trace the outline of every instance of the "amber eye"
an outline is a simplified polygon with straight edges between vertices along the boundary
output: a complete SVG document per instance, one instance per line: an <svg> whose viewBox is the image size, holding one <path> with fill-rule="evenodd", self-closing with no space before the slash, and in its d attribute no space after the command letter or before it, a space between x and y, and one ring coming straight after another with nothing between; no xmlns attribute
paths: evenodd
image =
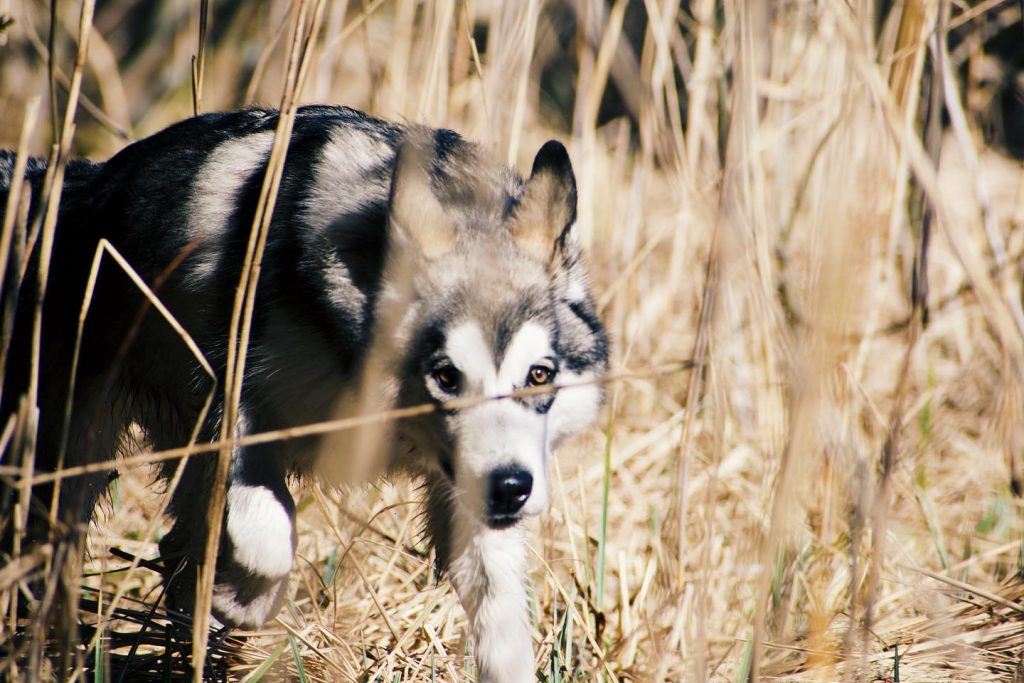
<svg viewBox="0 0 1024 683"><path fill-rule="evenodd" d="M461 383L461 374L453 365L445 364L434 369L432 373L432 377L441 389L446 392L451 393L458 391Z"/></svg>
<svg viewBox="0 0 1024 683"><path fill-rule="evenodd" d="M535 365L530 368L527 379L527 383L531 386L540 386L550 384L554 377L555 373L553 369L547 366L541 365Z"/></svg>

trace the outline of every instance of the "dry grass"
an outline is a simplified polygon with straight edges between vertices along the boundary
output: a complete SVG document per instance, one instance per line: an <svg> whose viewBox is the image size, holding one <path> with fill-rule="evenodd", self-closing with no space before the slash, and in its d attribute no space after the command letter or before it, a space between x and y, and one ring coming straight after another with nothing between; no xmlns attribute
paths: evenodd
<svg viewBox="0 0 1024 683"><path fill-rule="evenodd" d="M564 449L553 466L552 510L535 525L532 583L538 675L545 680L964 680L1023 680L1024 592L1020 472L1024 447L1024 316L1021 311L1024 181L1021 164L983 145L971 117L990 94L971 74L987 65L980 40L927 60L927 41L956 27L973 35L1021 29L1017 3L895 2L875 33L873 2L779 2L692 0L678 14L673 2L579 2L575 43L559 46L560 2L367 1L326 3L300 100L341 102L379 114L453 127L524 167L549 136L569 141L580 184L580 228L614 347L614 367L634 374L610 385L607 419ZM340 492L299 486L299 560L290 601L275 624L243 640L214 641L209 673L313 680L460 680L473 677L464 616L448 584L434 580L429 550L420 542L415 483L396 481ZM192 55L197 52L198 3L154 2L159 23L140 39L124 21L125 2L99 5L90 41L75 149L101 157L192 112ZM92 623L118 588L126 593L122 620L101 625L100 661L132 650L132 634L158 596L157 575L144 567L125 573L125 556L156 557L156 537L144 536L157 502L149 469L125 469L90 536L83 621ZM201 70L203 110L281 102L288 76L289 2L215 3ZM28 101L46 93L47 8L26 0L0 0L0 9L17 19L0 41L0 146L15 147ZM919 104L931 96L924 81L942 82L950 131L929 146ZM926 209L934 213L927 253L927 300L914 307L910 287ZM56 80L66 79L79 8L61 6ZM171 627L158 611L133 657L159 652ZM611 82L634 120L605 119L601 100ZM27 145L38 154L48 151L52 127L39 125ZM0 568L0 590L11 597L19 564ZM563 90L576 96L563 124L553 104ZM647 372L686 359L696 359L700 371ZM579 68L554 78L540 76L568 61Z"/></svg>

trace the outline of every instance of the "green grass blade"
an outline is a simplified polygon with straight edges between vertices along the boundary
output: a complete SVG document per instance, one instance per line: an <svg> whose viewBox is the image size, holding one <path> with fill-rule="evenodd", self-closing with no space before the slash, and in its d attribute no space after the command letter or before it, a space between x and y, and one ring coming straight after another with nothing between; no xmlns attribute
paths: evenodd
<svg viewBox="0 0 1024 683"><path fill-rule="evenodd" d="M281 656L288 646L288 642L286 641L280 644L271 654L268 658L264 661L244 679L244 683L255 683L260 680L272 667Z"/></svg>
<svg viewBox="0 0 1024 683"><path fill-rule="evenodd" d="M298 645L296 640L293 636L289 635L289 641L298 676L298 680L302 683L308 683L308 681L305 673L302 659L300 655Z"/></svg>
<svg viewBox="0 0 1024 683"><path fill-rule="evenodd" d="M604 468L602 488L601 511L601 526L600 530L596 571L597 575L597 585L596 606L598 610L603 610L605 587L608 511L611 469L612 432L614 424L614 399L610 408L606 434L604 454Z"/></svg>

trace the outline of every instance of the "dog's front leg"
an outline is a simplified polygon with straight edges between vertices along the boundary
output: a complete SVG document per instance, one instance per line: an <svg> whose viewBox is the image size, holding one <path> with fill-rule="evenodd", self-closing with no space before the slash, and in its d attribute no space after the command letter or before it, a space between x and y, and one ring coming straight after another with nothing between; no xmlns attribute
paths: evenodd
<svg viewBox="0 0 1024 683"><path fill-rule="evenodd" d="M296 542L294 502L287 488L285 476L278 454L271 444L238 449L232 457L213 597L214 614L225 624L250 628L259 627L276 615L286 593ZM176 577L168 593L171 606L191 611L194 603L194 568L202 558L205 546L207 505L212 474L208 463L197 459L189 463L185 477L175 493L173 508L176 519L173 529L160 543L163 556L172 558L170 568L175 568L176 557L184 553L188 571Z"/></svg>
<svg viewBox="0 0 1024 683"><path fill-rule="evenodd" d="M223 622L254 629L272 618L277 614L286 593L296 545L295 508L278 455L273 448L257 446L243 449L235 455L232 462L225 514L226 518L218 563L213 599L214 611Z"/></svg>
<svg viewBox="0 0 1024 683"><path fill-rule="evenodd" d="M447 572L469 618L479 674L480 683L523 683L535 680L534 656L526 587L526 536L522 528L493 529L477 520L453 503L446 482L433 482L429 485L428 527L436 547L440 564Z"/></svg>

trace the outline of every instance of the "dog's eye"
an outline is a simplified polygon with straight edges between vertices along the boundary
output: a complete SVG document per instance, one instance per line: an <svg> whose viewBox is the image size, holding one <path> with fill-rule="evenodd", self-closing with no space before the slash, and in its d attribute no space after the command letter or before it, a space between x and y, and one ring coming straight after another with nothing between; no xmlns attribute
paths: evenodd
<svg viewBox="0 0 1024 683"><path fill-rule="evenodd" d="M527 379L528 386L540 386L549 384L553 381L555 374L554 369L544 365L535 365L530 368Z"/></svg>
<svg viewBox="0 0 1024 683"><path fill-rule="evenodd" d="M443 391L450 393L454 393L459 390L461 383L461 373L452 365L446 364L438 367L433 370L432 375L433 379Z"/></svg>

